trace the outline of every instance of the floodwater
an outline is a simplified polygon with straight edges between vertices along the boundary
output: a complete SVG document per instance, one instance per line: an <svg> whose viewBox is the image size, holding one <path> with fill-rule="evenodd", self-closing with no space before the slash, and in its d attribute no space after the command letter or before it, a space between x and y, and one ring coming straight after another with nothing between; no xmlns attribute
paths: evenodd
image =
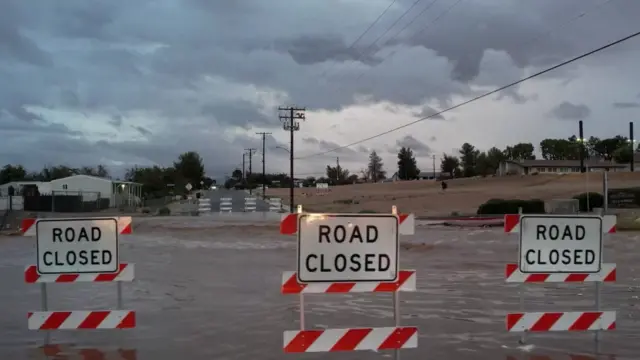
<svg viewBox="0 0 640 360"><path fill-rule="evenodd" d="M103 359L98 352L113 355L116 348L129 349L119 358L156 360L346 359L391 359L393 353L365 351L337 353L287 354L282 351L282 332L299 328L297 296L279 294L282 271L295 270L296 237L279 235L276 221L226 225L218 218L201 218L134 219L134 234L121 239L121 260L136 264L136 280L131 283L123 283L124 309L137 310L137 328L129 330L52 331L50 341L67 354L81 353L88 359ZM519 333L506 333L504 316L509 311L519 311L518 289L525 289L526 311L585 311L594 309L594 285L511 285L504 282L504 263L517 261L517 238L494 229L455 229L418 227L415 236L402 237L401 268L418 270L418 292L401 293L402 324L419 327L419 348L400 351L402 359L479 360L571 359L568 354L592 355L581 359L639 359L640 355L640 294L639 269L640 233L615 234L606 239L604 261L618 263L618 283L603 285L602 310L618 310L616 331L603 332L599 356L594 355L593 333L539 333L528 335L524 345L518 344ZM40 286L23 282L24 266L35 262L35 239L22 237L0 237L0 354L9 359L46 359L42 345L45 338L42 332L27 330L26 312L40 309ZM393 325L391 294L356 294L306 295L306 324L308 328L339 328ZM116 309L116 284L75 283L48 285L49 310ZM62 359L75 357L58 356L49 358Z"/></svg>

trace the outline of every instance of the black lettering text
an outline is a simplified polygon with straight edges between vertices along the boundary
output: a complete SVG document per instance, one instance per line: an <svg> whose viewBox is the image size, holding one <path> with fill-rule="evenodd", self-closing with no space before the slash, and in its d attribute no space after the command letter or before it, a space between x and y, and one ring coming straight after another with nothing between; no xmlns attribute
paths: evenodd
<svg viewBox="0 0 640 360"><path fill-rule="evenodd" d="M325 225L319 225L319 243L322 243L323 239L328 243L330 243L329 235L331 231L331 229L329 226Z"/></svg>

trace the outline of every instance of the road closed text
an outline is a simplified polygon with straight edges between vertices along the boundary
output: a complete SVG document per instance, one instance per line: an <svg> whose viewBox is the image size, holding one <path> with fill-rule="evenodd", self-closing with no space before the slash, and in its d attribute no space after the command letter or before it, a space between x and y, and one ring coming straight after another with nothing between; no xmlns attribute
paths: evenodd
<svg viewBox="0 0 640 360"><path fill-rule="evenodd" d="M305 233L305 245L299 255L299 269L302 276L315 281L323 281L320 279L329 279L333 281L345 281L361 279L376 279L382 277L391 277L396 272L397 242L397 235L391 236L396 228L395 218L390 218L395 222L387 221L391 226L382 226L361 221L345 221L339 224L318 224L312 231Z"/></svg>
<svg viewBox="0 0 640 360"><path fill-rule="evenodd" d="M37 230L38 244L38 269L41 273L100 272L113 272L118 270L117 234L117 223L111 219L90 221L86 220L74 221L39 221Z"/></svg>
<svg viewBox="0 0 640 360"><path fill-rule="evenodd" d="M66 248L61 250L44 251L42 255L44 264L48 266L60 266L91 265L106 265L111 263L114 259L114 254L108 249L96 250L76 250L72 248ZM101 241L102 233L100 227L82 228L78 231L71 227L66 228L52 228L52 237L53 243L95 242Z"/></svg>
<svg viewBox="0 0 640 360"><path fill-rule="evenodd" d="M579 219L561 223L557 220L539 220L527 219L528 225L522 239L520 260L522 268L527 269L530 273L536 270L540 272L589 271L598 271L601 258L601 250L600 246L601 228L599 220L589 222L591 218Z"/></svg>

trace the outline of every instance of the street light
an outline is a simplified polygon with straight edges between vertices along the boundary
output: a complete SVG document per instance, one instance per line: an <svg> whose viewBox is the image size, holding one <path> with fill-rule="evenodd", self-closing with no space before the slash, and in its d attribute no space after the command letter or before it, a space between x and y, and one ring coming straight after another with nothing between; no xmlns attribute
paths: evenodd
<svg viewBox="0 0 640 360"><path fill-rule="evenodd" d="M286 147L278 145L279 146L274 147L277 149L282 149L290 153L290 150Z"/></svg>

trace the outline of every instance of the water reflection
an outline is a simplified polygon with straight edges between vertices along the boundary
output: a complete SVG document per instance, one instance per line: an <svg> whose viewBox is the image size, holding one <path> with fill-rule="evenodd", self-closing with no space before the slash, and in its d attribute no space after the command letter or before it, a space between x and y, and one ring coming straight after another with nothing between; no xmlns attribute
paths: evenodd
<svg viewBox="0 0 640 360"><path fill-rule="evenodd" d="M119 349L93 348L81 347L68 344L50 344L39 347L30 353L33 355L28 358L33 359L70 360L103 360L107 359L112 360L137 360L137 349Z"/></svg>

